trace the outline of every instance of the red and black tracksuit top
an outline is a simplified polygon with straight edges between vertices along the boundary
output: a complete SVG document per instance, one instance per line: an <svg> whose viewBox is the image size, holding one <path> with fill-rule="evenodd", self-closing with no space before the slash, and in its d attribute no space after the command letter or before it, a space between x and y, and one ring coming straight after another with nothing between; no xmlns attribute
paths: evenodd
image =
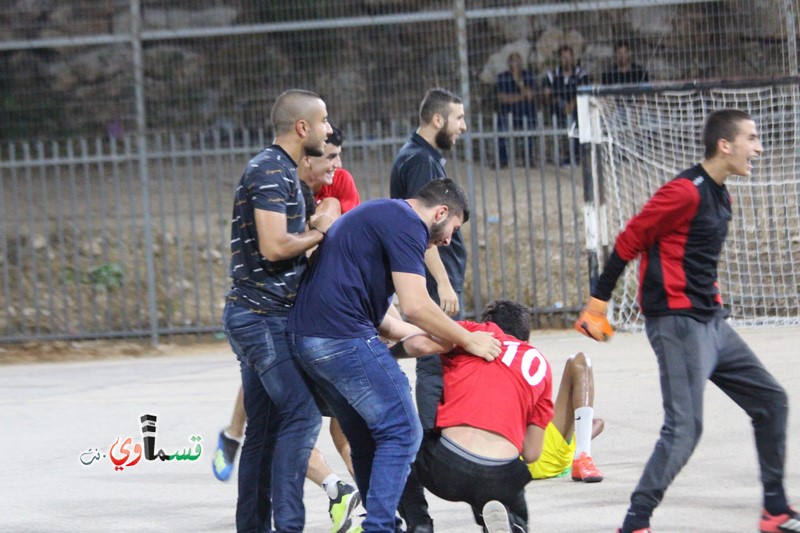
<svg viewBox="0 0 800 533"><path fill-rule="evenodd" d="M627 263L641 254L639 277L639 305L645 317L675 314L688 315L702 321L708 321L722 309L722 302L717 279L717 265L732 215L730 195L724 185L717 184L699 164L684 171L660 188L648 201L637 215L630 219L622 233L617 237L613 251L592 293L593 297L607 301Z"/></svg>

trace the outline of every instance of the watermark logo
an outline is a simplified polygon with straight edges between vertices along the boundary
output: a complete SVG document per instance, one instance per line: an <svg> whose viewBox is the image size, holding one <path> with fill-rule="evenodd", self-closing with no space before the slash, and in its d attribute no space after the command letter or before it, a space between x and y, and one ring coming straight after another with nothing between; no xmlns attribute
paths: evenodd
<svg viewBox="0 0 800 533"><path fill-rule="evenodd" d="M195 435L190 437L191 445L167 455L162 448L156 451L156 429L157 415L145 414L140 417L142 436L142 442L134 442L132 437L122 439L119 435L109 449L107 454L101 452L99 448L90 448L85 452L81 453L79 459L82 464L88 466L108 457L113 465L115 471L122 471L126 467L131 467L139 463L143 457L147 461L195 461L202 455L201 436Z"/></svg>

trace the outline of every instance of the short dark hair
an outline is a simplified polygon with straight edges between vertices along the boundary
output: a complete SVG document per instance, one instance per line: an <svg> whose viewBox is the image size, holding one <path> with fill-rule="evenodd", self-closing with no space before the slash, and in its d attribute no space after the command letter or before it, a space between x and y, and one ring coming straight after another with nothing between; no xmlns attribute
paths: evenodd
<svg viewBox="0 0 800 533"><path fill-rule="evenodd" d="M446 205L450 213L458 215L462 214L462 223L466 223L469 219L469 212L468 201L464 192L452 179L446 178L442 179L435 179L430 182L421 188L412 198L420 201L424 207L433 207L437 205Z"/></svg>
<svg viewBox="0 0 800 533"><path fill-rule="evenodd" d="M615 44L615 50L616 50L623 47L629 49L630 51L631 47L630 42L626 40L617 40Z"/></svg>
<svg viewBox="0 0 800 533"><path fill-rule="evenodd" d="M449 114L449 104L462 104L462 99L450 91L443 88L433 88L428 90L422 101L419 111L419 116L421 123L428 124L432 121L435 114L440 114L446 119Z"/></svg>
<svg viewBox="0 0 800 533"><path fill-rule="evenodd" d="M327 144L333 144L334 146L341 147L343 143L344 139L344 135L342 131L338 128L332 125L331 124L332 132L326 139Z"/></svg>
<svg viewBox="0 0 800 533"><path fill-rule="evenodd" d="M300 89L289 89L278 96L271 110L271 121L275 134L279 135L287 133L292 129L297 121L306 118L309 110L309 102L322 99L319 95L311 91Z"/></svg>
<svg viewBox="0 0 800 533"><path fill-rule="evenodd" d="M562 45L557 49L557 53L560 57L561 52L566 51L570 51L574 56L574 51L572 47L569 45L564 44L566 45Z"/></svg>
<svg viewBox="0 0 800 533"><path fill-rule="evenodd" d="M528 309L524 306L514 301L502 299L498 299L486 305L480 317L480 322L493 322L502 329L505 333L523 341L527 341L530 335L531 327L531 318Z"/></svg>
<svg viewBox="0 0 800 533"><path fill-rule="evenodd" d="M739 131L739 122L753 119L747 112L736 109L720 109L712 112L708 117L705 124L703 133L704 153L704 157L707 159L716 155L718 142L721 138L732 142Z"/></svg>

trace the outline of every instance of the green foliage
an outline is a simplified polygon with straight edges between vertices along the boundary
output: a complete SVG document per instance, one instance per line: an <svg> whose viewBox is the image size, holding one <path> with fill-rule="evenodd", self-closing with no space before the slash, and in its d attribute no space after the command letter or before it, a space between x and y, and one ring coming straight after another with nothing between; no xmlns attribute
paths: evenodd
<svg viewBox="0 0 800 533"><path fill-rule="evenodd" d="M124 282L124 272L122 266L117 263L106 263L92 267L83 273L75 269L70 267L66 268L66 277L67 281L75 281L86 285L90 285L94 290L109 292L121 288Z"/></svg>

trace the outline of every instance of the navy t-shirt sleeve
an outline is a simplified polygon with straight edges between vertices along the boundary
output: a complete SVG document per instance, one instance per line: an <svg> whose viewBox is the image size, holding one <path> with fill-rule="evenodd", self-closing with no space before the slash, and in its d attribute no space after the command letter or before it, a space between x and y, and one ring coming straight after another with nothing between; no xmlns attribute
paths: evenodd
<svg viewBox="0 0 800 533"><path fill-rule="evenodd" d="M397 272L417 274L425 277L424 254L426 249L425 244L428 238L428 233L423 224L404 224L402 230L392 232L390 241L385 248L391 272Z"/></svg>
<svg viewBox="0 0 800 533"><path fill-rule="evenodd" d="M248 169L247 184L255 208L280 213L286 213L287 202L294 201L291 183L286 177L287 169L272 162L263 162L256 166Z"/></svg>

